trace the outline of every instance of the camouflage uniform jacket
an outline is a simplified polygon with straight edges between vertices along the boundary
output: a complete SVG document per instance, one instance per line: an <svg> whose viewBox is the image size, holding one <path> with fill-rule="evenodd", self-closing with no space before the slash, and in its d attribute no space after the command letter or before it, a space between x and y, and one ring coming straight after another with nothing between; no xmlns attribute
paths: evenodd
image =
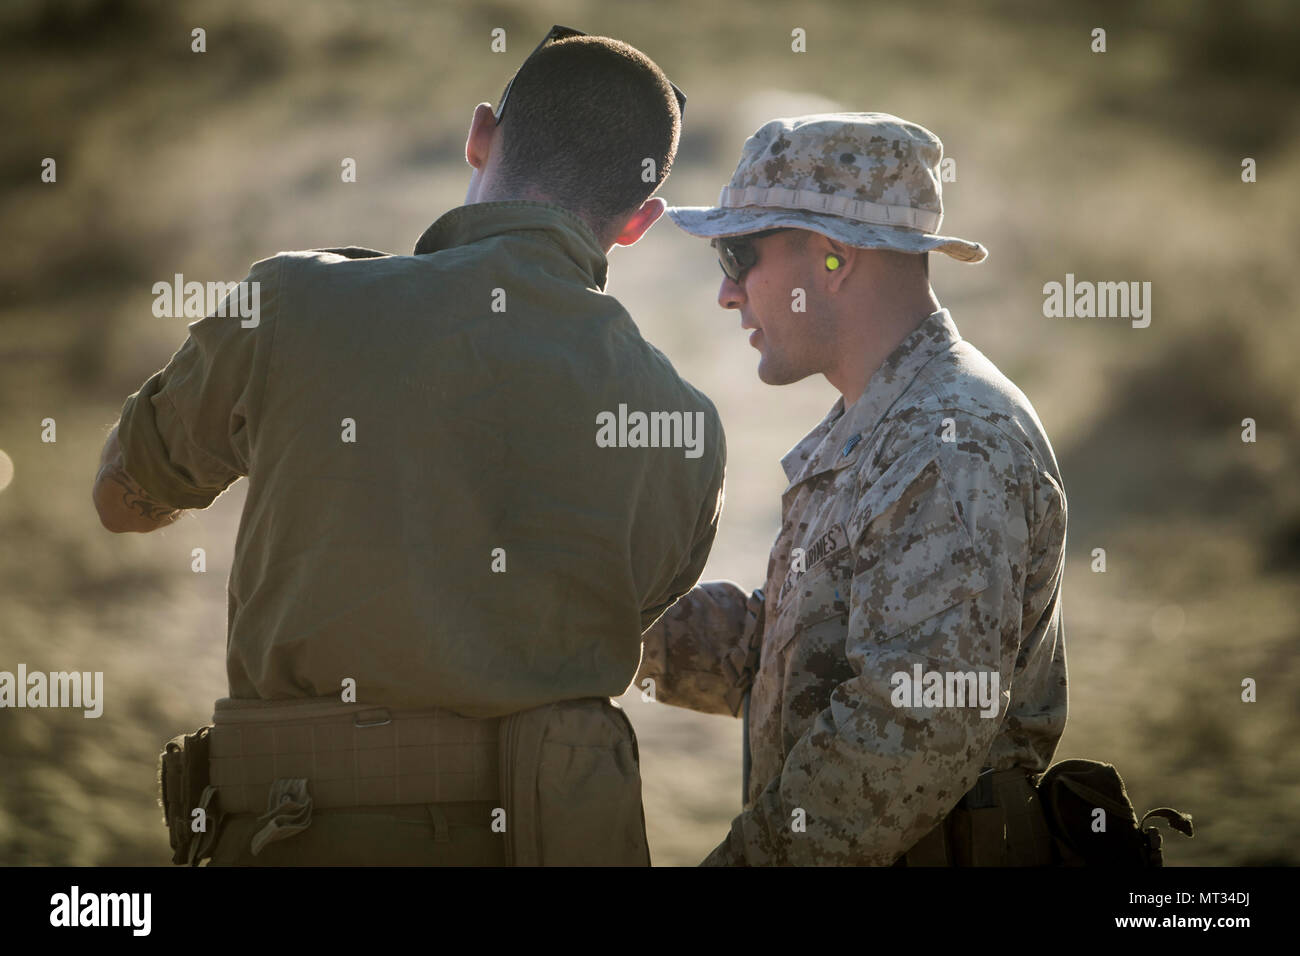
<svg viewBox="0 0 1300 956"><path fill-rule="evenodd" d="M768 562L760 661L750 694L752 770L745 808L705 864L890 865L936 825L972 785L982 768L1047 768L1065 723L1067 699L1061 600L1067 504L1053 450L1029 401L983 354L962 339L946 309L929 316L874 373L862 398L844 413L842 400L781 462L791 482L782 497L782 526ZM740 709L733 662L744 658L745 623L757 600L728 581L697 585L648 632L638 682L653 677L657 700L706 712L736 715ZM984 672L999 675L995 715L983 717L979 706L895 706L895 674L915 675L920 672Z"/></svg>

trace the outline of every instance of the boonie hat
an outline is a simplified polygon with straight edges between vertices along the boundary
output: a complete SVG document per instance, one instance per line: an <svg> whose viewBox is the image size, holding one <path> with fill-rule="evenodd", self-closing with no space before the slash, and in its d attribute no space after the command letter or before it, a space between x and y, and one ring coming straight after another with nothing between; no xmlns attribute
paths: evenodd
<svg viewBox="0 0 1300 956"><path fill-rule="evenodd" d="M940 235L943 212L939 171L943 153L942 142L928 129L889 114L870 111L818 114L768 121L746 141L738 166L715 207L668 207L669 217L687 233L706 238L733 236L780 227L810 229L854 247L888 249L911 253L938 251L965 262L981 262L988 254L981 243Z"/></svg>

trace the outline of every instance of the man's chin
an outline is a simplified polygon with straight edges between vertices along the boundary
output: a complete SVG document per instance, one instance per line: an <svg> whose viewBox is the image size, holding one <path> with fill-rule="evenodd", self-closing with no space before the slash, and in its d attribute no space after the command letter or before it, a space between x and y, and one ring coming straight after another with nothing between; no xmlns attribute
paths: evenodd
<svg viewBox="0 0 1300 956"><path fill-rule="evenodd" d="M798 373L793 370L775 363L769 362L766 356L762 356L757 369L757 374L761 382L768 385L777 386L792 384L806 378L810 373L806 372Z"/></svg>

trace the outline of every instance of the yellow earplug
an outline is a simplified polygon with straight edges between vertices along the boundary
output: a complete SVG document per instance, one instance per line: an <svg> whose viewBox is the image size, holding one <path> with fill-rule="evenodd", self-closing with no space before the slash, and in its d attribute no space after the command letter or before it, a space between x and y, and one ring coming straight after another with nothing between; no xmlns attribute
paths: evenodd
<svg viewBox="0 0 1300 956"><path fill-rule="evenodd" d="M839 268L840 264L838 257L831 255L827 255L826 260L826 266L830 271L834 271Z"/></svg>

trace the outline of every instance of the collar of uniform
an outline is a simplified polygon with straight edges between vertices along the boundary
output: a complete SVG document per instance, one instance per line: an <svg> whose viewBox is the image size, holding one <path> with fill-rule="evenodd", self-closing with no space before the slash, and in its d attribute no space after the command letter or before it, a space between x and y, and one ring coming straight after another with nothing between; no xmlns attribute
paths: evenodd
<svg viewBox="0 0 1300 956"><path fill-rule="evenodd" d="M959 342L961 337L947 309L942 309L927 317L886 359L871 377L863 396L845 413L842 396L821 423L791 449L781 462L792 487L819 473L843 467L855 460L863 441L931 359Z"/></svg>
<svg viewBox="0 0 1300 956"><path fill-rule="evenodd" d="M423 255L475 242L488 237L505 233L531 231L553 242L603 291L607 280L607 258L591 228L573 212L555 203L529 200L507 200L463 205L445 213L426 230L417 242L414 255Z"/></svg>

